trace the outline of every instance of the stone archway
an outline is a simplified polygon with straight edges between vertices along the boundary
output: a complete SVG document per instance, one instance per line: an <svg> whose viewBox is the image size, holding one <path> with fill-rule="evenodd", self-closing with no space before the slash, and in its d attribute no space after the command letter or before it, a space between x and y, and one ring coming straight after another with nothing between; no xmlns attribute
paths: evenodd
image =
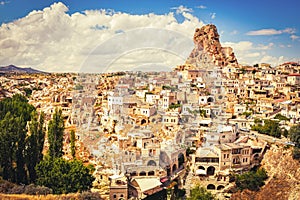
<svg viewBox="0 0 300 200"><path fill-rule="evenodd" d="M139 176L146 176L146 172L145 171L141 171L139 174Z"/></svg>
<svg viewBox="0 0 300 200"><path fill-rule="evenodd" d="M172 173L174 173L177 169L177 167L175 163L172 167Z"/></svg>
<svg viewBox="0 0 300 200"><path fill-rule="evenodd" d="M155 174L155 172L153 171L149 171L148 174L148 176L154 176Z"/></svg>
<svg viewBox="0 0 300 200"><path fill-rule="evenodd" d="M215 172L215 167L211 166L210 165L207 169L207 175L209 176L213 176Z"/></svg>
<svg viewBox="0 0 300 200"><path fill-rule="evenodd" d="M154 160L150 160L147 162L147 166L157 166L156 162Z"/></svg>
<svg viewBox="0 0 300 200"><path fill-rule="evenodd" d="M178 156L178 168L183 167L185 162L185 158L183 154L184 153L179 153Z"/></svg>
<svg viewBox="0 0 300 200"><path fill-rule="evenodd" d="M210 190L215 190L216 189L215 185L211 184L209 184L208 186L207 184L207 189Z"/></svg>
<svg viewBox="0 0 300 200"><path fill-rule="evenodd" d="M135 171L134 171L129 174L132 176L137 176L137 172Z"/></svg>
<svg viewBox="0 0 300 200"><path fill-rule="evenodd" d="M207 100L208 103L213 102L214 102L214 98L212 97L208 97Z"/></svg>
<svg viewBox="0 0 300 200"><path fill-rule="evenodd" d="M201 166L199 166L198 169L205 170L205 167Z"/></svg>
<svg viewBox="0 0 300 200"><path fill-rule="evenodd" d="M218 187L217 185L217 190L221 190L225 188L223 185L219 185Z"/></svg>

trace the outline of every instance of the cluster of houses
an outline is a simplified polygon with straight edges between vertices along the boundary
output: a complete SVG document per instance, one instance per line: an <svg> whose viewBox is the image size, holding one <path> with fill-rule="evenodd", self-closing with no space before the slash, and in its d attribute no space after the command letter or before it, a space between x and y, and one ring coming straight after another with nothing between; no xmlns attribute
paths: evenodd
<svg viewBox="0 0 300 200"><path fill-rule="evenodd" d="M253 66L245 66L231 65L220 67L213 66L206 69L185 69L179 66L173 72L137 72L94 74L71 74L57 75L53 74L41 75L34 78L15 76L0 76L0 98L8 97L15 93L21 93L26 95L24 88L31 88L30 102L50 118L56 107L62 109L66 124L67 131L76 129L78 157L95 165L94 175L96 179L94 186L103 196L112 199L165 199L167 195L172 195L174 190L183 189L188 189L197 182L209 190L216 193L222 193L232 186L230 179L231 173L242 173L259 164L267 147L267 142L250 134L241 134L250 131L256 119L273 119L278 113L285 117L289 120L283 124L286 128L300 122L300 63L289 62L273 68L267 64L260 64ZM68 134L66 134L65 157L70 159Z"/></svg>

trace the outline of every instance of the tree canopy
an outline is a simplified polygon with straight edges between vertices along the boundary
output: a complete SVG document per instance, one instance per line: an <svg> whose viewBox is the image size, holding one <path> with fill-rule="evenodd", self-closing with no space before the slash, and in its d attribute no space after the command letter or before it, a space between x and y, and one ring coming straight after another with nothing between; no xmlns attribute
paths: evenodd
<svg viewBox="0 0 300 200"><path fill-rule="evenodd" d="M295 146L293 150L293 158L296 159L300 159L300 124L297 125L292 127L291 128L289 131L289 137L291 141L295 144Z"/></svg>
<svg viewBox="0 0 300 200"><path fill-rule="evenodd" d="M64 123L62 115L62 110L56 108L52 118L53 119L49 121L48 127L48 131L49 149L49 156L52 157L61 157L63 154L63 141L64 127Z"/></svg>
<svg viewBox="0 0 300 200"><path fill-rule="evenodd" d="M252 130L257 131L262 134L264 134L279 138L281 138L280 137L282 133L281 128L280 130L279 123L277 121L271 120L264 120L264 125L263 125L260 123L255 124L252 128Z"/></svg>
<svg viewBox="0 0 300 200"><path fill-rule="evenodd" d="M252 171L244 173L240 175L236 175L235 179L235 183L238 189L242 190L247 189L254 191L258 191L260 187L264 185L264 181L268 178L266 171L263 169L259 169L256 171Z"/></svg>
<svg viewBox="0 0 300 200"><path fill-rule="evenodd" d="M206 188L201 187L198 185L195 186L195 187L191 189L190 196L188 199L189 200L214 200L216 199L214 195L210 192L205 189Z"/></svg>
<svg viewBox="0 0 300 200"><path fill-rule="evenodd" d="M28 103L27 99L23 96L18 94L10 98L6 98L0 101L0 166L0 173L3 179L18 183L26 183L34 181L34 175L32 172L32 168L34 168L38 161L33 161L31 155L39 155L41 158L41 152L43 145L44 140L39 140L39 148L37 148L36 141L38 137L36 133L43 134L40 130L35 130L34 131L35 127L31 127L32 134L28 137L27 123L33 119L38 117L34 107ZM36 123L37 127L43 127L43 120ZM31 158L28 161L27 158Z"/></svg>
<svg viewBox="0 0 300 200"><path fill-rule="evenodd" d="M52 189L53 193L57 194L86 191L92 187L92 182L95 180L91 174L91 170L83 165L82 162L77 160L67 161L62 158L54 158L48 157L36 166L37 177L38 175L37 183L38 185L45 186Z"/></svg>

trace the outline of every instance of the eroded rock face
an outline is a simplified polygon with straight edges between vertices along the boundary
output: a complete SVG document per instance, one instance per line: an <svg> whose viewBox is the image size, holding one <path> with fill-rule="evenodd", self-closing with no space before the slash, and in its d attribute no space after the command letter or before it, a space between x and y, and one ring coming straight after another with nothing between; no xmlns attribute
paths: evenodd
<svg viewBox="0 0 300 200"><path fill-rule="evenodd" d="M231 47L222 47L219 40L219 35L217 29L215 25L210 24L204 26L201 28L197 28L195 32L194 37L195 48L194 48L186 62L188 64L194 65L197 67L208 66L206 65L213 64L221 67L223 66L234 65L238 65L237 60Z"/></svg>
<svg viewBox="0 0 300 200"><path fill-rule="evenodd" d="M292 158L292 146L288 150L284 147L277 147L276 145L272 145L272 147L266 152L260 166L266 170L269 177L264 186L257 192L247 190L233 194L231 198L233 200L242 200L253 199L257 200L274 199L294 200L299 199L300 195L300 163Z"/></svg>

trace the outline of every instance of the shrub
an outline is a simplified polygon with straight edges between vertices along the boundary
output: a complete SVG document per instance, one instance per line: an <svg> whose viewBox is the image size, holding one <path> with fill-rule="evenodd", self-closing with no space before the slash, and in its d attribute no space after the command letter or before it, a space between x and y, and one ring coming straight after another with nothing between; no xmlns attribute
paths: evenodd
<svg viewBox="0 0 300 200"><path fill-rule="evenodd" d="M99 193L85 191L85 192L79 194L79 195L78 199L81 200L102 200L102 198L101 198Z"/></svg>
<svg viewBox="0 0 300 200"><path fill-rule="evenodd" d="M23 194L25 191L25 186L23 185L17 185L12 188L11 189L9 192L11 194Z"/></svg>
<svg viewBox="0 0 300 200"><path fill-rule="evenodd" d="M235 183L238 189L241 190L248 189L254 191L258 191L260 187L264 185L264 181L268 178L266 171L263 169L258 169L257 171L253 171L247 172L243 174L239 175L237 175L235 179Z"/></svg>

